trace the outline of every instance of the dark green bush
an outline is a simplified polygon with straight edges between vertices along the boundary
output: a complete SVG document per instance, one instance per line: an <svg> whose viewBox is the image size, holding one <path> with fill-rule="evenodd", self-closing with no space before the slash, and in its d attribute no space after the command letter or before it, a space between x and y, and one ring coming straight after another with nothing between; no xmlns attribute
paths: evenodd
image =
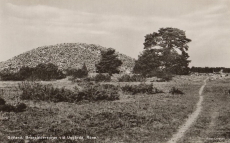
<svg viewBox="0 0 230 143"><path fill-rule="evenodd" d="M121 87L122 91L127 93L131 93L132 95L140 93L151 94L162 93L162 91L158 90L159 89L153 87L153 84L148 84L142 83L138 85L126 85Z"/></svg>
<svg viewBox="0 0 230 143"><path fill-rule="evenodd" d="M61 102L69 102L73 103L74 102L78 102L84 100L92 101L105 100L115 100L119 99L118 89L114 86L110 85L110 86L95 84L90 84L86 86L83 90L77 90L73 91L68 89L62 88L56 88L51 85L52 84L47 85L43 85L39 83L31 82L23 82L19 84L19 89L23 92L20 94L20 98L24 100L40 100L44 101Z"/></svg>
<svg viewBox="0 0 230 143"><path fill-rule="evenodd" d="M128 75L124 75L119 78L118 79L119 82L144 82L145 80L145 78L141 75L131 75L133 76Z"/></svg>

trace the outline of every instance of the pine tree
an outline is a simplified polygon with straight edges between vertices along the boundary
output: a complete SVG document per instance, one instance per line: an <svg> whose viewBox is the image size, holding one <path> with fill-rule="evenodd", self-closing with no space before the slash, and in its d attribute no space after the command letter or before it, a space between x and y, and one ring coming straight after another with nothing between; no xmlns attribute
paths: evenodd
<svg viewBox="0 0 230 143"><path fill-rule="evenodd" d="M115 73L119 73L119 71L118 67L122 65L122 62L119 58L118 60L118 56L119 55L115 54L115 50L111 48L108 49L104 51L101 51L101 59L99 63L95 65L96 67L96 72L99 73L109 73L111 75Z"/></svg>
<svg viewBox="0 0 230 143"><path fill-rule="evenodd" d="M188 43L192 41L186 37L185 32L179 29L175 28L162 28L157 32L153 32L152 34L148 34L145 36L144 49L143 54L139 55L138 59L135 63L134 71L135 73L139 73L145 75L149 75L155 72L161 72L173 74L187 74L189 73L189 69L188 65L190 61L189 59L188 61L189 56L187 52L188 48L189 48L187 44Z"/></svg>

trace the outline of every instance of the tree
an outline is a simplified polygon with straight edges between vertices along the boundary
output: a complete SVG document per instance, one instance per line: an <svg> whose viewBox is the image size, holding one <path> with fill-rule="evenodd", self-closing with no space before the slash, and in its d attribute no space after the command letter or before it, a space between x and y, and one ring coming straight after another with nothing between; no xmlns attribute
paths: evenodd
<svg viewBox="0 0 230 143"><path fill-rule="evenodd" d="M99 73L109 73L111 75L115 73L119 73L119 71L118 67L122 65L122 62L119 58L118 60L118 55L115 54L115 50L111 48L108 49L103 51L101 51L101 59L99 63L95 65L96 67L96 72Z"/></svg>
<svg viewBox="0 0 230 143"><path fill-rule="evenodd" d="M42 63L40 64L38 64L34 69L33 74L33 78L41 80L46 80L44 81L48 80L59 79L65 78L65 75L57 68L59 67L51 63L46 64Z"/></svg>
<svg viewBox="0 0 230 143"><path fill-rule="evenodd" d="M88 76L88 70L85 63L84 63L81 70L82 70L82 73L84 77Z"/></svg>
<svg viewBox="0 0 230 143"><path fill-rule="evenodd" d="M78 69L70 68L66 70L66 75L68 76L72 76L74 79L79 78L84 78L88 76L88 70L85 63L84 63L81 69Z"/></svg>
<svg viewBox="0 0 230 143"><path fill-rule="evenodd" d="M151 74L155 72L162 72L176 74L188 74L189 70L189 69L188 65L190 61L188 60L189 56L187 52L188 48L189 48L187 44L188 43L192 41L186 37L185 32L179 29L175 28L162 28L157 32L153 32L152 34L148 34L145 36L144 49L143 54L139 55L138 59L135 63L134 71L135 73L139 73L144 75Z"/></svg>

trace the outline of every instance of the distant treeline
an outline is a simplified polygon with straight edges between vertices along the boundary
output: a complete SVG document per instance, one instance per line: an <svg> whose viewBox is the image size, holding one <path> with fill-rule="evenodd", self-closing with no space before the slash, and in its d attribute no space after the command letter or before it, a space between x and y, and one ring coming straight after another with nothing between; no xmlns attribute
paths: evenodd
<svg viewBox="0 0 230 143"><path fill-rule="evenodd" d="M209 73L220 72L222 69L224 73L230 73L230 68L220 67L191 67L190 70L190 72L205 73Z"/></svg>

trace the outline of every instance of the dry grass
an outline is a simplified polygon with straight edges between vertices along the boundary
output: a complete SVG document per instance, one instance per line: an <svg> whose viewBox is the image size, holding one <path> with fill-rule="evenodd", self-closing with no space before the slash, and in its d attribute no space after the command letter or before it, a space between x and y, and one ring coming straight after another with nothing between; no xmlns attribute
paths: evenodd
<svg viewBox="0 0 230 143"><path fill-rule="evenodd" d="M95 103L87 103L80 105L62 102L60 103L50 103L42 101L37 102L25 101L25 102L29 107L25 112L19 113L2 113L1 116L9 119L6 120L0 120L3 123L0 132L0 139L4 142L8 142L7 136L23 136L27 135L36 136L68 136L89 136L96 137L96 140L91 139L83 140L78 139L77 142L157 142L165 142L176 132L178 127L185 121L189 114L194 111L198 97L198 91L202 83L203 77L189 77L183 76L181 77L176 77L174 81L165 83L153 83L154 87L161 89L166 92L173 86L174 86L182 90L186 94L182 95L172 95L168 93L164 93L149 95L144 94L130 95L122 95L120 101L106 101ZM18 93L12 91L4 94L3 97L7 98L7 101L13 103L15 99L13 95ZM73 83L63 82L62 85L67 87ZM67 140L57 140L53 142L67 142ZM12 86L15 84L13 83L3 85ZM129 83L113 83L116 84L131 84ZM14 140L12 142L18 142L21 140ZM42 142L41 140L32 142ZM130 83L134 85L139 83ZM47 142L52 142L51 140L47 140ZM192 80L196 80L196 82L192 82Z"/></svg>

